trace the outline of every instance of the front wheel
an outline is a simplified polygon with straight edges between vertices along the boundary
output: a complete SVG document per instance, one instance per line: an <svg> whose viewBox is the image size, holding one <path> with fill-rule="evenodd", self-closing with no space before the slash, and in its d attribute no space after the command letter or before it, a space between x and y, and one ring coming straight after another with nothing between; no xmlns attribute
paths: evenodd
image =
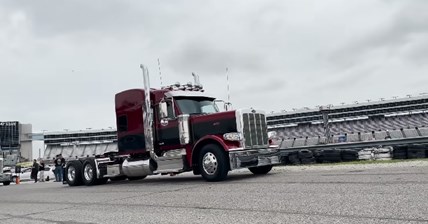
<svg viewBox="0 0 428 224"><path fill-rule="evenodd" d="M11 182L7 181L5 182L3 182L4 187L5 186L10 185Z"/></svg>
<svg viewBox="0 0 428 224"><path fill-rule="evenodd" d="M258 175L262 175L266 174L270 172L273 166L272 165L268 165L266 166L252 167L248 168L252 173Z"/></svg>
<svg viewBox="0 0 428 224"><path fill-rule="evenodd" d="M201 150L199 157L199 166L200 172L203 178L207 181L220 181L226 179L229 169L229 162L228 157L224 150L218 146L214 144L205 145Z"/></svg>

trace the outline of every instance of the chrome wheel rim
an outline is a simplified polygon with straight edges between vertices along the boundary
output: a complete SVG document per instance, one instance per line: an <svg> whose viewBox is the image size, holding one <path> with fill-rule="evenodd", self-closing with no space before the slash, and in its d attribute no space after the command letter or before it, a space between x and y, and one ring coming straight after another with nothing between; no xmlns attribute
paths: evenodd
<svg viewBox="0 0 428 224"><path fill-rule="evenodd" d="M217 159L215 155L213 153L209 152L203 156L202 162L203 170L209 175L213 175L217 171L218 165Z"/></svg>
<svg viewBox="0 0 428 224"><path fill-rule="evenodd" d="M92 180L93 176L93 171L92 167L88 164L87 164L84 169L84 175L85 179L89 181Z"/></svg>
<svg viewBox="0 0 428 224"><path fill-rule="evenodd" d="M73 182L75 179L75 175L76 171L74 167L75 166L69 166L68 168L67 177L69 181Z"/></svg>

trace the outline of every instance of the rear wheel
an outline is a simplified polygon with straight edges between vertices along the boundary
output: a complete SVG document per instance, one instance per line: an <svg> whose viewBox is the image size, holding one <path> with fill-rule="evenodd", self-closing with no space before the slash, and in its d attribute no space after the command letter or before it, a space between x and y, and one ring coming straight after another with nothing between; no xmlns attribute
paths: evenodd
<svg viewBox="0 0 428 224"><path fill-rule="evenodd" d="M66 180L69 186L78 186L82 184L82 163L79 161L70 161L67 165L65 170L66 176L65 174ZM47 181L49 181L49 176L47 176Z"/></svg>
<svg viewBox="0 0 428 224"><path fill-rule="evenodd" d="M266 166L252 167L248 168L252 173L258 175L262 175L266 174L270 172L273 166L272 165L268 165Z"/></svg>
<svg viewBox="0 0 428 224"><path fill-rule="evenodd" d="M229 161L227 156L224 150L218 146L214 144L210 144L203 147L200 153L199 158L199 166L200 172L203 178L208 181L220 181L226 179L229 169Z"/></svg>
<svg viewBox="0 0 428 224"><path fill-rule="evenodd" d="M4 187L5 186L10 185L11 182L7 181L5 182L3 182Z"/></svg>
<svg viewBox="0 0 428 224"><path fill-rule="evenodd" d="M83 175L83 183L87 186L89 186L97 184L97 175L96 170L95 163L94 159L90 158L92 159L86 159L83 164L82 177Z"/></svg>

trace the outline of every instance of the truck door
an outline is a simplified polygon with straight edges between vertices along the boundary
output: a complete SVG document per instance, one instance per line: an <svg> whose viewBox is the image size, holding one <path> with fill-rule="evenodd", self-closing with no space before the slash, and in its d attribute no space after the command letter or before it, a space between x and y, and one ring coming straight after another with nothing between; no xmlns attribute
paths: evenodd
<svg viewBox="0 0 428 224"><path fill-rule="evenodd" d="M171 100L167 102L168 118L164 119L160 119L160 116L157 116L156 125L156 140L155 144L156 148L161 151L180 148L179 132L178 127L178 121L175 115L175 111L174 105Z"/></svg>

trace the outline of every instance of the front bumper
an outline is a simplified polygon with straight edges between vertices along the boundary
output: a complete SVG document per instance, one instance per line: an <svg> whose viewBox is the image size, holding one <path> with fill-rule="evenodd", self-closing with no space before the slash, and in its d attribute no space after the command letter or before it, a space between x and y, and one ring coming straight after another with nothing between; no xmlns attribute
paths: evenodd
<svg viewBox="0 0 428 224"><path fill-rule="evenodd" d="M230 167L232 170L235 169L253 167L280 164L280 154L277 148L269 148L265 149L237 149L229 151Z"/></svg>

